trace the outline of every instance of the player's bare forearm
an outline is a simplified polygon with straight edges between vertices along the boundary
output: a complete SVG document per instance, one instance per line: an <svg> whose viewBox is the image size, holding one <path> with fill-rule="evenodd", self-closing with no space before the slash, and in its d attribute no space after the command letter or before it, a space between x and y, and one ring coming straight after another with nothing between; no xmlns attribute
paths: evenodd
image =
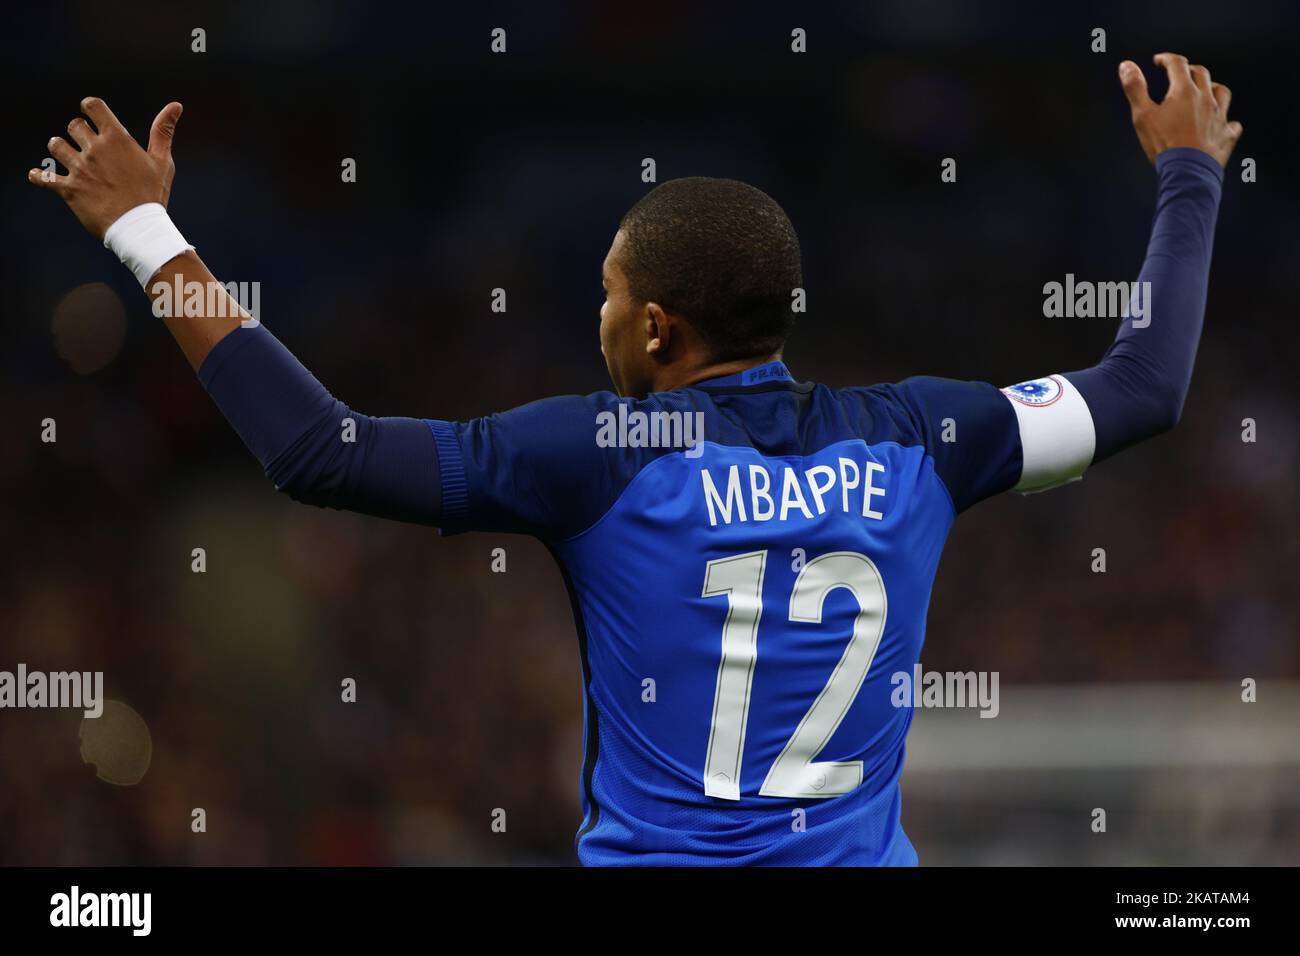
<svg viewBox="0 0 1300 956"><path fill-rule="evenodd" d="M80 102L83 113L66 124L74 145L58 135L47 142L50 155L67 170L62 176L51 169L30 169L29 181L60 196L91 235L103 241L113 225L144 209L145 249L158 249L159 236L148 233L147 207L167 206L175 173L171 144L183 107L173 101L161 110L151 126L147 149L140 146L101 99L89 96ZM155 304L155 310L178 341L191 366L197 370L213 346L248 317L229 296L191 248L153 268L156 263L137 265L137 274ZM178 276L181 289L196 281L206 293L180 302L171 297L162 304L160 281L175 289Z"/></svg>
<svg viewBox="0 0 1300 956"><path fill-rule="evenodd" d="M252 319L223 287L194 251L190 250L170 260L153 276L146 289L154 305L154 313L160 317L176 340L193 369L197 371L214 346L228 334ZM174 289L198 288L204 290L204 295L182 299L172 293Z"/></svg>

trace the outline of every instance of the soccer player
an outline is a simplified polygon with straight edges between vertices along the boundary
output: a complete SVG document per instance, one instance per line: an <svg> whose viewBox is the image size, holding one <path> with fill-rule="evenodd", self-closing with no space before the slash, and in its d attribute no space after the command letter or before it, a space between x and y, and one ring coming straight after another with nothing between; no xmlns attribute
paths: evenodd
<svg viewBox="0 0 1300 956"><path fill-rule="evenodd" d="M156 118L142 150L99 98L86 98L83 111L48 147L67 175L31 170L29 180L61 196L86 228L132 268L209 393L278 488L297 500L432 525L449 534L474 529L528 533L547 543L568 582L580 641L586 720L578 857L584 864L916 864L917 855L901 827L899 780L912 710L891 705L891 674L911 671L920 654L930 588L954 516L994 493L1045 489L1079 477L1089 465L1173 426L1180 417L1199 340L1223 169L1242 128L1227 119L1230 91L1182 56L1162 52L1154 61L1169 74L1168 96L1156 105L1136 63L1119 65L1140 144L1157 171L1157 209L1140 283L1150 283L1140 322L1127 317L1098 365L1009 387L917 376L899 383L837 390L795 380L783 361L793 290L802 285L798 238L780 206L754 187L721 178L666 181L624 215L604 263L600 342L615 392L553 398L468 422L368 417L338 402L281 344L222 293L181 304L169 295L178 282L212 290L217 282L165 213L174 171L170 148L182 107L172 102Z"/></svg>

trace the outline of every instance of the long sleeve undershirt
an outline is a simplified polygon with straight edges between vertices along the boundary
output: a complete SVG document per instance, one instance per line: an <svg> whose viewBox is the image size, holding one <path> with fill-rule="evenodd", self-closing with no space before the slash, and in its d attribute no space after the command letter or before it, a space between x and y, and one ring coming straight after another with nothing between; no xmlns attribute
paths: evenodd
<svg viewBox="0 0 1300 956"><path fill-rule="evenodd" d="M1156 209L1146 257L1137 282L1150 282L1148 312L1139 328L1130 317L1123 320L1116 338L1096 366L1066 374L1084 398L1097 431L1094 464L1133 444L1173 427L1179 419L1190 384L1204 316L1214 233L1224 171L1210 155L1192 148L1176 148L1157 155L1158 188Z"/></svg>

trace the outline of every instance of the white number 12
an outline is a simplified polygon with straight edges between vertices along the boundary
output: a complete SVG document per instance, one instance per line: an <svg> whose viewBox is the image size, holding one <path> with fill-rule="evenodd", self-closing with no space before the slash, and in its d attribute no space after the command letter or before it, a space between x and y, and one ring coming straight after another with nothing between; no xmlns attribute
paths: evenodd
<svg viewBox="0 0 1300 956"><path fill-rule="evenodd" d="M846 794L863 782L862 761L814 761L838 729L863 684L882 637L887 611L886 594L878 567L862 553L830 552L808 562L799 572L790 598L789 621L821 624L824 601L832 590L843 587L854 594L859 606L851 638L831 676L772 765L759 792L762 797L825 798ZM739 782L753 678L758 652L758 628L762 613L762 591L767 551L759 551L708 561L702 597L727 596L728 610L723 630L710 733L703 777L706 795L729 800L740 800Z"/></svg>

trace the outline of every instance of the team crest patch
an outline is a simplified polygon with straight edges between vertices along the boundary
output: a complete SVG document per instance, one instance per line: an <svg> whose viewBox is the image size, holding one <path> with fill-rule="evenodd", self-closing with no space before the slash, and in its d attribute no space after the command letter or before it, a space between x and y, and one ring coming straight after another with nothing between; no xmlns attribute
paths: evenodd
<svg viewBox="0 0 1300 956"><path fill-rule="evenodd" d="M1004 394L1014 400L1026 405L1039 407L1053 404L1061 397L1063 390L1059 381L1054 376L1025 382L1003 389Z"/></svg>

